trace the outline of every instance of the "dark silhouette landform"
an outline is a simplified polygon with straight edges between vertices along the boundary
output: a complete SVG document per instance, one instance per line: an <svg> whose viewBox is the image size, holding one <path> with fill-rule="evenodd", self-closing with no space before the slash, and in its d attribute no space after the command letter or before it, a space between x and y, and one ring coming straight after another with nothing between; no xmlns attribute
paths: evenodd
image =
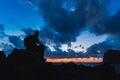
<svg viewBox="0 0 120 80"><path fill-rule="evenodd" d="M104 55L103 61L104 63L115 64L120 64L120 50L117 50L109 49Z"/></svg>
<svg viewBox="0 0 120 80"><path fill-rule="evenodd" d="M117 73L115 69L111 64L112 64L116 64L116 60L115 60L111 63L111 56L112 58L115 57L113 58L117 57L110 54L114 54L116 55L119 54L113 51L115 50L110 50L105 54L103 63L99 65L97 65L93 67L82 65L78 65L72 62L66 63L64 63L60 65L55 65L52 63L44 61L46 60L41 60L40 58L30 51L28 50L20 49L22 50L16 49L15 49L6 57L5 55L1 50L0 55L0 71L1 75L0 76L2 80L120 80L120 73ZM107 56L109 57L106 57Z"/></svg>
<svg viewBox="0 0 120 80"><path fill-rule="evenodd" d="M47 63L45 58L44 60L44 53L45 47L42 47L45 45L40 44L41 46L37 47L39 46L32 44L36 47L31 47L31 45L30 44L29 49L27 45L26 49L15 49L7 56L6 57L3 51L0 52L0 79L3 80L120 80L120 73L117 73L117 72L116 68L111 64L120 64L120 51L118 50L109 50L105 53L103 61L103 63L99 65L97 65L93 67L82 65L78 65L72 62L66 63L64 63L60 65L55 65L52 63L48 62ZM38 48L42 48L41 51L38 50ZM37 42L37 41L38 40L34 41Z"/></svg>

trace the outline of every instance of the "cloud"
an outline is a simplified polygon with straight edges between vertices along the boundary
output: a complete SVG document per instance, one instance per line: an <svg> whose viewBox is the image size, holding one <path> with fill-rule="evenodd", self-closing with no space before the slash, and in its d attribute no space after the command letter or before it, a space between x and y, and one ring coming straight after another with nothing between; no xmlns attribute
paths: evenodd
<svg viewBox="0 0 120 80"><path fill-rule="evenodd" d="M15 48L22 49L24 48L23 40L19 37L21 36L8 36L9 42L13 44Z"/></svg>
<svg viewBox="0 0 120 80"><path fill-rule="evenodd" d="M107 6L104 5L108 4L108 0L101 0L103 1L97 0L76 0L78 1L70 0L28 0L31 1L33 4L38 5L40 12L41 15L43 19L46 23L46 26L43 28L43 32L45 33L45 30L52 29L48 31L50 32L52 36L47 36L51 39L53 39L53 35L55 39L55 43L57 41L61 43L68 43L76 41L76 38L82 30L83 31L86 27L91 26L99 26L96 24L101 24L101 22L105 17L106 19L106 12ZM46 36L48 35L50 34L46 34ZM46 27L47 25L47 28L45 28ZM64 39L63 37L64 34ZM52 32L53 31L55 32Z"/></svg>
<svg viewBox="0 0 120 80"><path fill-rule="evenodd" d="M27 0L30 2L39 7L40 13L43 19L47 24L47 26L49 26L50 31L54 31L58 33L60 36L59 35L57 39L56 33L52 35L54 36L55 34L57 40L58 39L62 39L61 38L61 35L65 35L63 40L58 40L58 42L67 42L75 41L77 36L78 36L80 32L84 30L85 28L89 27L89 29L93 32L98 35L107 34L118 36L120 35L119 29L120 23L120 11L118 11L115 15L111 16L109 15L110 11L108 9L110 0L76 0L78 1L72 0ZM69 38L68 39L68 40L65 39ZM44 32L44 29L43 30Z"/></svg>
<svg viewBox="0 0 120 80"><path fill-rule="evenodd" d="M88 48L86 53L89 54L94 54L92 55L96 54L100 54L103 55L107 50L107 49L111 48L110 44L109 44L105 41L97 44L95 44L93 45Z"/></svg>
<svg viewBox="0 0 120 80"><path fill-rule="evenodd" d="M58 47L61 47L61 44L67 44L70 46L71 46L71 42L75 42L76 41L76 37L85 29L88 28L94 32L94 33L99 35L104 34L110 34L119 35L119 29L120 21L119 23L120 12L119 12L115 15L111 17L108 14L108 8L109 0L76 0L78 1L72 0L28 0L33 6L33 4L39 7L40 14L45 22L46 23L44 27L40 30L40 40L46 45L50 45L54 44L53 48L57 51L53 51L53 53L49 48L46 50L47 54L45 55L48 55L52 57L68 57L85 56L87 55L83 55L81 51L80 54L77 54L74 50L70 49L68 49L68 52L63 51ZM106 40L106 41L96 44L92 45L91 47L87 49L88 56L91 54L96 54L100 53L103 54L107 49L111 48L115 48L119 45L115 45L116 43L113 44L110 40ZM14 44L15 47L20 48L20 46L23 47L23 45L19 43L23 42L22 41L19 37L15 36L9 36L9 39L12 44ZM34 30L30 28L25 28L21 30L25 33L25 36L30 35L34 33ZM12 40L15 39L18 41L15 42ZM18 40L19 38L21 40ZM110 42L110 44L107 43Z"/></svg>
<svg viewBox="0 0 120 80"><path fill-rule="evenodd" d="M52 29L49 27L44 27L40 32L40 37L44 40L42 41L46 41L48 43L53 43L58 45L62 44L66 44L64 43L69 44L71 43L71 41L75 41L76 40L74 36L75 35L66 34L62 34L61 32L61 34L57 32L53 29Z"/></svg>
<svg viewBox="0 0 120 80"><path fill-rule="evenodd" d="M108 32L110 34L115 35L120 37L120 9L118 12L109 19L106 25L106 32Z"/></svg>
<svg viewBox="0 0 120 80"><path fill-rule="evenodd" d="M63 34L72 34L70 35L74 34L73 35L78 33L79 31L83 29L83 25L85 25L85 21L84 14L81 12L75 11L77 12L71 12L67 13L69 12L64 8L62 7L63 3L64 0L60 1L61 0L57 1L54 1L54 2L51 0L47 1L49 0L45 0L41 2L39 6L41 11L42 11L43 14L42 15L44 19L48 24L52 28L57 32ZM82 15L84 16L80 16L80 14ZM46 5L47 3L47 7Z"/></svg>
<svg viewBox="0 0 120 80"><path fill-rule="evenodd" d="M71 58L75 57L73 58L86 57L86 58L90 57L89 54L84 54L82 51L76 52L75 51L71 49L67 49L67 51L63 51L60 47L56 46L54 46L54 49L56 50L52 51L48 46L45 52L45 58Z"/></svg>
<svg viewBox="0 0 120 80"><path fill-rule="evenodd" d="M105 41L101 42L102 43L95 44L88 48L86 53L89 55L83 55L81 51L80 54L77 54L74 50L70 49L69 48L68 52L63 51L58 47L61 47L61 44L67 44L71 46L71 42L75 42L76 40L76 38L84 29L88 28L93 32L98 35L106 34L115 35L119 36L120 34L119 28L120 24L120 11L115 14L116 15L110 16L109 15L108 7L109 5L109 0L76 0L78 1L72 0L29 0L32 4L37 5L39 9L41 15L46 24L40 31L40 37L45 44L50 45L54 44L55 51L52 52L49 48L46 51L46 56L57 57L67 57L86 56L97 56L94 54L99 54L103 55L107 49L112 48L120 49L119 46L119 41L118 39L110 38ZM30 29L25 29L21 30L24 31L26 35L30 35L33 32L33 30L29 28ZM30 34L28 34L29 32Z"/></svg>
<svg viewBox="0 0 120 80"><path fill-rule="evenodd" d="M1 43L0 45L0 49L1 47L6 55L7 55L11 53L14 47L11 45L7 43Z"/></svg>
<svg viewBox="0 0 120 80"><path fill-rule="evenodd" d="M94 33L100 35L104 34L108 34L112 36L118 36L119 38L120 34L120 30L119 32L120 26L120 9L116 14L103 20L102 22L101 20L101 24L96 24L99 26L93 26L92 30L93 30Z"/></svg>
<svg viewBox="0 0 120 80"><path fill-rule="evenodd" d="M31 3L37 6L38 6L40 13L40 17L41 15L46 24L45 25L40 31L40 40L41 38L43 42L48 45L52 45L54 44L55 51L52 52L49 48L46 51L46 56L57 57L68 57L84 56L88 57L90 55L83 55L82 52L78 52L81 54L76 53L74 50L70 49L69 48L68 52L62 51L62 50L58 48L61 47L61 44L66 44L70 46L71 46L71 42L75 42L76 40L76 38L84 29L89 28L96 34L102 34L107 33L105 23L107 19L108 21L109 16L108 15L108 8L109 0L76 0L78 1L72 0L27 0ZM106 47L108 47L106 42L103 43L95 44L88 49L88 53L92 53L92 50L95 52L93 53L97 53L97 51L93 50L94 48L97 49L98 49L104 45L106 45ZM24 29L21 31L25 32L26 35L31 35L27 33L32 33L33 31L33 30L29 28L30 29Z"/></svg>
<svg viewBox="0 0 120 80"><path fill-rule="evenodd" d="M120 40L117 38L113 38L113 36L111 40L111 38L109 38L104 41L93 45L88 48L86 53L89 54L94 54L92 55L97 54L103 56L105 52L109 49L115 49L120 50Z"/></svg>

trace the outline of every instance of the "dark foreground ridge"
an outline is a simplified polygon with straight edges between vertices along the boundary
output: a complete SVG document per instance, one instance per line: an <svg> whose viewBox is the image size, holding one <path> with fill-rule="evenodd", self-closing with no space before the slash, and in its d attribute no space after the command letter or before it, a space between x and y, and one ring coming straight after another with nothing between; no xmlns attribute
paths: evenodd
<svg viewBox="0 0 120 80"><path fill-rule="evenodd" d="M115 72L117 71L115 69L112 65L111 67L111 64L105 63L92 67L83 65L78 65L72 62L68 63L66 63L59 65L55 65L51 63L45 62L45 60L40 60L42 59L36 58L38 57L31 52L27 50L19 50L15 49L12 53L8 55L8 57L7 58L1 50L0 55L0 76L1 80L120 80L120 74ZM115 54L114 52L113 54Z"/></svg>
<svg viewBox="0 0 120 80"><path fill-rule="evenodd" d="M105 53L103 61L104 63L115 64L120 64L120 50L114 50L110 49Z"/></svg>

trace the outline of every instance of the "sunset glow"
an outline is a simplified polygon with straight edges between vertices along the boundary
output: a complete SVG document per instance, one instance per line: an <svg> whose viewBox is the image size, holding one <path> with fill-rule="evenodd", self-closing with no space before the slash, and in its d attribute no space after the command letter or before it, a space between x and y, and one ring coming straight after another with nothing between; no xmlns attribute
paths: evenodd
<svg viewBox="0 0 120 80"><path fill-rule="evenodd" d="M102 62L103 60L103 58L91 57L87 58L55 58L57 59L51 58L49 58L45 61L48 62L54 62L52 63L56 62L54 63L63 62L65 63L70 62L87 62L85 63L91 62L89 63L93 62L91 63L96 62Z"/></svg>

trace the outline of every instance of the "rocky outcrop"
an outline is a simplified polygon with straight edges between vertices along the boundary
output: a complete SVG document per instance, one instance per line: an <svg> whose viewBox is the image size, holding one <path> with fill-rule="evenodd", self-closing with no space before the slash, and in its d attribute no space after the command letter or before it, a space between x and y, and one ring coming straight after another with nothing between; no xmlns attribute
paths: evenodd
<svg viewBox="0 0 120 80"><path fill-rule="evenodd" d="M120 50L113 50L112 49L108 50L104 55L103 60L104 63L115 64L120 64Z"/></svg>

